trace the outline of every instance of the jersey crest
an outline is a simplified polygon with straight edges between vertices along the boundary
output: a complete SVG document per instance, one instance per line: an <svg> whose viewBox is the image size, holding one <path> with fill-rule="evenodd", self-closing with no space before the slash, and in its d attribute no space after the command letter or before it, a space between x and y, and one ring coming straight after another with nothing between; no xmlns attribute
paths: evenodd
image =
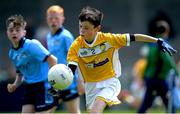
<svg viewBox="0 0 180 114"><path fill-rule="evenodd" d="M105 43L102 43L94 47L85 48L81 48L79 51L79 57L86 57L96 55L102 53L106 51L110 48L111 48L111 45L107 42L103 42Z"/></svg>

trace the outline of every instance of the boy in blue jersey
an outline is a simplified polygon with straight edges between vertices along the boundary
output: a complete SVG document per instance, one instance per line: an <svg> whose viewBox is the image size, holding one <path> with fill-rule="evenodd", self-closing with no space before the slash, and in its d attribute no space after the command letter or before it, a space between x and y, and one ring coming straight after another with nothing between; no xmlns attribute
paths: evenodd
<svg viewBox="0 0 180 114"><path fill-rule="evenodd" d="M50 85L47 80L48 69L54 65L57 64L57 58L52 55L50 55L49 51L44 48L39 41L35 40L30 40L25 38L26 31L25 29L26 25L26 21L24 19L21 15L14 15L9 17L6 21L7 31L7 35L12 44L12 48L9 51L9 56L10 58L13 62L17 70L17 74L14 83L10 84L7 85L7 88L10 93L14 92L21 84L24 80L25 83L23 101L22 109L22 113L32 113L39 112L52 113L56 108L57 101L53 96L48 93L48 89L50 88Z"/></svg>
<svg viewBox="0 0 180 114"><path fill-rule="evenodd" d="M50 31L47 35L47 46L49 51L58 59L58 63L65 64L67 64L66 57L67 59L67 53L72 42L73 42L74 38L70 32L66 29L63 27L64 19L64 9L61 7L57 5L52 5L54 6L50 6L47 10L47 23L50 29ZM73 82L67 89L60 91L61 95L60 99L64 101L66 105L67 109L69 113L80 113L79 100L79 96L77 84L78 84L77 76L75 73L75 78Z"/></svg>

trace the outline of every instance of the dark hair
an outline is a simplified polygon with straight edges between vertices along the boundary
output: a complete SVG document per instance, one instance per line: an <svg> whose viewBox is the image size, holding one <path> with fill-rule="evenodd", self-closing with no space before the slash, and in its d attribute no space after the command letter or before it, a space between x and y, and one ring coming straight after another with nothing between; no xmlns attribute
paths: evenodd
<svg viewBox="0 0 180 114"><path fill-rule="evenodd" d="M164 32L166 29L166 27L165 27L161 25L161 27L158 23L161 21L163 21L167 22L167 23L169 26L170 31L169 36L172 37L174 36L174 32L170 18L166 14L165 12L160 10L152 20L151 19L148 26L148 30L150 34L150 35L155 36L158 32L160 34Z"/></svg>
<svg viewBox="0 0 180 114"><path fill-rule="evenodd" d="M155 31L157 35L159 34L163 34L165 32L169 31L170 27L168 22L164 20L160 20L156 22L156 26Z"/></svg>
<svg viewBox="0 0 180 114"><path fill-rule="evenodd" d="M81 22L86 21L90 21L88 22L92 23L96 28L99 24L100 26L103 18L103 13L96 9L88 6L82 9L80 14L79 15L79 19Z"/></svg>
<svg viewBox="0 0 180 114"><path fill-rule="evenodd" d="M7 27L12 23L14 27L18 26L23 27L25 28L26 26L26 22L23 17L22 15L13 15L9 17L6 21L6 27Z"/></svg>

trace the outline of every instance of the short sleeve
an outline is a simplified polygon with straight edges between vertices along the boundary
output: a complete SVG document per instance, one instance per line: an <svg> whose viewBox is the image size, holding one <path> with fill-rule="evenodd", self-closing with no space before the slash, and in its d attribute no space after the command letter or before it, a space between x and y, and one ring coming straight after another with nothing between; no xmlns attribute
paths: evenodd
<svg viewBox="0 0 180 114"><path fill-rule="evenodd" d="M41 61L44 61L47 57L48 56L50 55L49 51L44 47L43 46L40 42L36 40L32 40L30 44L29 45L28 52L35 58Z"/></svg>
<svg viewBox="0 0 180 114"><path fill-rule="evenodd" d="M129 46L130 44L130 35L128 34L118 34L106 33L104 34L108 41L109 42L116 48L117 48L117 49L122 47L125 46Z"/></svg>

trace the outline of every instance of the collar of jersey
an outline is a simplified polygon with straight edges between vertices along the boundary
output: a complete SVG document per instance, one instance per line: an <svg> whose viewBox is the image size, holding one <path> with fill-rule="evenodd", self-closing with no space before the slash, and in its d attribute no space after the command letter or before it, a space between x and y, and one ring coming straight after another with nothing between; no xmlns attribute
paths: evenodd
<svg viewBox="0 0 180 114"><path fill-rule="evenodd" d="M22 40L19 41L19 44L17 48L11 47L16 50L17 50L22 47L23 47L23 45L25 42L26 38L24 37L20 39Z"/></svg>
<svg viewBox="0 0 180 114"><path fill-rule="evenodd" d="M92 43L90 43L90 44L86 42L86 40L83 41L87 44L85 45L88 45L90 47L94 46L93 45L96 41L98 34L99 33L97 33Z"/></svg>
<svg viewBox="0 0 180 114"><path fill-rule="evenodd" d="M58 34L62 32L63 28L62 30L63 27L61 27L55 32L57 33L53 34L53 36Z"/></svg>

